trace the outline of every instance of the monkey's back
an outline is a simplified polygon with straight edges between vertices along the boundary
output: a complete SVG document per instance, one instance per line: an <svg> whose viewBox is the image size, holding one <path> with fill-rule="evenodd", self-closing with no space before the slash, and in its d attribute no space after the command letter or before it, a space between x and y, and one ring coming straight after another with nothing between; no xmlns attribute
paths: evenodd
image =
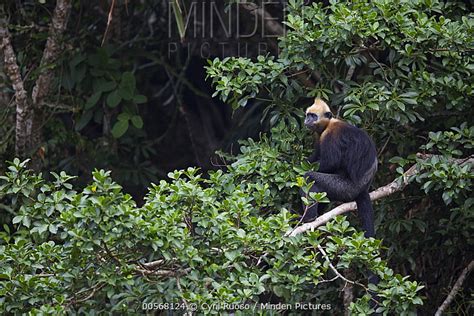
<svg viewBox="0 0 474 316"><path fill-rule="evenodd" d="M331 120L329 125L321 136L320 140L321 158L321 166L325 169L330 169L329 172L336 172L341 171L347 175L353 182L359 182L370 174L369 178L371 179L376 168L376 151L375 144L366 132L341 120Z"/></svg>

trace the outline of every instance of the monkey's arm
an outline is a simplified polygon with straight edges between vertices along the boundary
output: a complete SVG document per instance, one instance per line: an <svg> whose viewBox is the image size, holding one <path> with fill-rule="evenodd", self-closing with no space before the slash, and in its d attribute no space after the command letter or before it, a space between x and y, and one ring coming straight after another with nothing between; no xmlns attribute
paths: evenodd
<svg viewBox="0 0 474 316"><path fill-rule="evenodd" d="M319 148L317 149L315 149L312 153L307 159L307 160L309 163L313 163L319 161L320 157L320 155Z"/></svg>
<svg viewBox="0 0 474 316"><path fill-rule="evenodd" d="M319 161L321 157L320 150L320 145L319 141L320 139L318 134L315 134L314 137L314 149L312 153L307 159L308 162L311 163L317 162Z"/></svg>
<svg viewBox="0 0 474 316"><path fill-rule="evenodd" d="M343 165L343 159L348 159L345 156L345 148L344 143L347 143L346 137L348 136L343 133L335 136L333 133L328 133L320 143L320 163L318 171L322 173L339 174L346 172L346 171Z"/></svg>

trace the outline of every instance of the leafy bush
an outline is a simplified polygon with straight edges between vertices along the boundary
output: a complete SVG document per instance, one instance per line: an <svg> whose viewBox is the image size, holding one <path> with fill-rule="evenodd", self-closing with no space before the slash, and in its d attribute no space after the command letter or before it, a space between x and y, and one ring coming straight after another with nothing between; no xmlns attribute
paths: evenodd
<svg viewBox="0 0 474 316"><path fill-rule="evenodd" d="M355 230L343 216L319 230L292 237L284 237L295 222L295 216L288 211L292 194L297 194L301 175L308 168L295 162L298 158L290 155L296 135L282 130L281 124L272 131L280 137L263 137L260 142L248 141L243 143L241 152L225 170L211 172L205 178L195 167L169 173L170 182L163 181L151 187L144 204L141 208L111 180L109 172L97 171L93 172L93 182L77 192L70 183L73 177L53 173L54 181L48 181L26 169L26 163L15 160L2 180L0 191L16 215L2 236L0 263L0 311L8 313L21 313L108 312L135 312L148 302L175 303L184 306L204 306L216 303L267 303L268 296L285 303L318 301L331 303L333 310L341 309L334 291L317 291L316 288L342 287L345 282L334 276L333 269L354 269L359 298L351 307L361 313L370 310L368 289L364 274L370 269L383 279L378 287L371 285L370 289L381 295L381 309L404 313L422 302L417 295L422 286L395 274L379 256L380 241L363 237L363 233ZM261 217L262 209L272 213ZM219 313L215 309L201 312Z"/></svg>

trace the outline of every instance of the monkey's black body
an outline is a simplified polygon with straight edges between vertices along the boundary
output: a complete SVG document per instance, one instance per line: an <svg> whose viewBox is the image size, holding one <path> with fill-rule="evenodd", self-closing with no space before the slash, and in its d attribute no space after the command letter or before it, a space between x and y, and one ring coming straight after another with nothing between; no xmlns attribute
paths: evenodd
<svg viewBox="0 0 474 316"><path fill-rule="evenodd" d="M319 162L319 170L315 172L308 172L306 175L309 181L315 181L310 192L326 192L330 200L345 202L356 201L360 218L361 218L366 237L371 237L375 236L372 204L368 192L370 184L377 169L377 162L375 145L366 133L358 128L340 120L330 119L320 135L316 128L317 137L313 154L307 159L311 162ZM314 219L322 209L321 205L316 204L308 209L303 220L309 221Z"/></svg>
<svg viewBox="0 0 474 316"><path fill-rule="evenodd" d="M323 137L320 136L318 141L315 145L315 149L309 160L313 162L319 161L319 173L332 174L340 174L347 181L351 181L355 185L345 192L341 192L342 201L347 201L354 200L356 192L360 190L360 185L365 184L371 180L376 169L376 152L375 145L366 133L356 127L342 121L338 121L331 126L331 130L327 131ZM374 173L367 172L372 170Z"/></svg>

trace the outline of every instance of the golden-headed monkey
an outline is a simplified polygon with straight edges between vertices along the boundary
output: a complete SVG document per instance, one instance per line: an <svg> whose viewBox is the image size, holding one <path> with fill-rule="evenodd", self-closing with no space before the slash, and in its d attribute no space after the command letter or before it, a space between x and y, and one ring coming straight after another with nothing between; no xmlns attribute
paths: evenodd
<svg viewBox="0 0 474 316"><path fill-rule="evenodd" d="M319 170L315 172L308 172L305 177L314 182L310 192L326 192L330 200L345 202L356 201L360 218L361 218L366 237L371 237L375 236L372 204L369 195L368 190L377 168L376 148L369 136L362 130L341 120L334 118L328 105L318 97L311 106L306 109L305 125L315 133L315 148L312 155L307 159L311 162L319 162ZM304 221L310 221L318 216L318 207L320 211L322 206L316 204L309 208L305 213Z"/></svg>

